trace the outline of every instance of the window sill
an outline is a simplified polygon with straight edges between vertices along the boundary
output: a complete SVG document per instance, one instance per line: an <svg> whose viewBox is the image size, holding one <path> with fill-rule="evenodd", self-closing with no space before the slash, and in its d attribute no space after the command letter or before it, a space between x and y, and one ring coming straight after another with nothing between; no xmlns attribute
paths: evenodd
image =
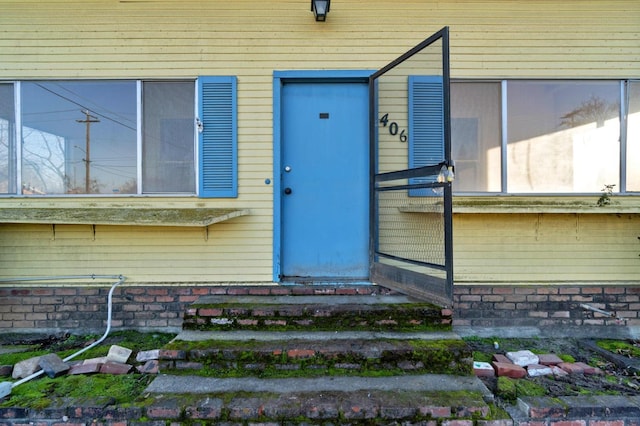
<svg viewBox="0 0 640 426"><path fill-rule="evenodd" d="M609 205L597 206L597 197L483 197L453 196L453 213L472 214L534 214L539 213L572 214L640 214L640 205L636 197L612 197ZM435 213L441 211L441 204L436 205L412 205L400 206L399 211L407 213Z"/></svg>
<svg viewBox="0 0 640 426"><path fill-rule="evenodd" d="M65 207L61 208L0 208L0 223L46 224L101 225L157 226L188 227L205 227L237 217L250 214L248 209L219 208L169 208L165 209L159 208L88 208Z"/></svg>

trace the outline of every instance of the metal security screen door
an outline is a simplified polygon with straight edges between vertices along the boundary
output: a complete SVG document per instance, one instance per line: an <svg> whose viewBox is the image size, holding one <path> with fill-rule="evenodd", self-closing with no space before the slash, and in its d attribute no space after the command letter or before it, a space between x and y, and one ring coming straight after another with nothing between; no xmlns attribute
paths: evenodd
<svg viewBox="0 0 640 426"><path fill-rule="evenodd" d="M449 49L448 28L445 27L396 60L372 75L369 80L370 102L370 121L372 177L371 182L371 280L376 283L445 306L451 306L453 286L452 215L452 201L451 182L454 178L451 156L449 103Z"/></svg>

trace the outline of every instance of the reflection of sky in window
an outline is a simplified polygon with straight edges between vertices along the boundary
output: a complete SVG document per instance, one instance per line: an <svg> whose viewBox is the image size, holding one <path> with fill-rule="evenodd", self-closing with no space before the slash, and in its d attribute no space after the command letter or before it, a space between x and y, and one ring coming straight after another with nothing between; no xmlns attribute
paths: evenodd
<svg viewBox="0 0 640 426"><path fill-rule="evenodd" d="M87 130L86 119L85 110L99 121L90 124L90 156L91 180L97 181L98 191L102 193L119 192L125 184L131 185L136 179L136 83L132 81L84 81L76 82L56 81L52 82L27 82L22 84L23 139L25 148L29 147L29 161L34 162L36 168L28 167L35 176L39 173L38 167L55 173L59 182L67 181L66 191L75 188L84 189ZM47 158L56 150L52 145L57 144L64 140L59 149L64 160L55 165ZM28 177L34 176L22 176L26 181Z"/></svg>

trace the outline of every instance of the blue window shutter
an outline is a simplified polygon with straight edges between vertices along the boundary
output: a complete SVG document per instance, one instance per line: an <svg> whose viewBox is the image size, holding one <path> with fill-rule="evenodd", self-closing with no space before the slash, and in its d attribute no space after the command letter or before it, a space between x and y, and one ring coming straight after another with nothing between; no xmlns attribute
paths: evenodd
<svg viewBox="0 0 640 426"><path fill-rule="evenodd" d="M444 125L443 82L441 76L409 76L408 84L409 106L409 168L414 168L437 164L444 161ZM423 189L409 191L411 196L429 195L431 191ZM432 178L422 179L413 179L411 183L436 182L436 176Z"/></svg>
<svg viewBox="0 0 640 426"><path fill-rule="evenodd" d="M199 134L199 197L238 197L237 178L237 100L236 93L238 80L234 77L200 77L198 80L199 118L202 124L202 130Z"/></svg>

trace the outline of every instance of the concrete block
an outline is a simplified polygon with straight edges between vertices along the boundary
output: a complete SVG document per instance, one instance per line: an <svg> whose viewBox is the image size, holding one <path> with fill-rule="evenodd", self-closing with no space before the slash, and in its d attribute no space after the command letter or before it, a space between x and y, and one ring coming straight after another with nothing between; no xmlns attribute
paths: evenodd
<svg viewBox="0 0 640 426"><path fill-rule="evenodd" d="M575 365L576 365L583 369L583 374L587 375L602 374L603 374L602 370L596 367L594 367L582 362L576 362Z"/></svg>
<svg viewBox="0 0 640 426"><path fill-rule="evenodd" d="M524 378L527 374L527 370L520 366L516 365L512 363L504 363L493 361L492 364L498 376L504 376L512 378Z"/></svg>
<svg viewBox="0 0 640 426"><path fill-rule="evenodd" d="M112 345L109 350L107 357L107 362L126 363L130 356L133 350L116 345Z"/></svg>
<svg viewBox="0 0 640 426"><path fill-rule="evenodd" d="M100 373L107 374L119 375L124 374L128 374L132 368L132 366L128 364L113 362L108 362L103 364L100 369Z"/></svg>
<svg viewBox="0 0 640 426"><path fill-rule="evenodd" d="M506 355L509 360L515 364L519 366L524 367L528 365L537 364L539 363L539 359L537 355L528 350L524 350L520 351L512 352L507 352Z"/></svg>
<svg viewBox="0 0 640 426"><path fill-rule="evenodd" d="M64 362L58 355L52 353L43 356L40 358L39 365L43 370L48 377L53 378L57 377L66 373L70 369L69 365Z"/></svg>
<svg viewBox="0 0 640 426"><path fill-rule="evenodd" d="M145 362L151 360L158 360L160 357L160 350L158 349L154 349L156 350L141 351L137 353L136 357L136 361L139 362Z"/></svg>
<svg viewBox="0 0 640 426"><path fill-rule="evenodd" d="M548 366L551 365L557 365L563 362L565 362L555 354L540 354L538 355L539 359L539 364Z"/></svg>
<svg viewBox="0 0 640 426"><path fill-rule="evenodd" d="M492 365L486 362L474 362L473 364L473 368L475 376L482 377L490 377L495 376L495 371Z"/></svg>
<svg viewBox="0 0 640 426"><path fill-rule="evenodd" d="M530 377L535 377L548 375L552 375L553 371L551 367L549 366L538 364L532 364L527 366L527 372Z"/></svg>
<svg viewBox="0 0 640 426"><path fill-rule="evenodd" d="M15 364L13 369L12 376L13 379L19 379L27 377L36 372L40 370L39 361L41 357L35 357L25 360L21 361Z"/></svg>

